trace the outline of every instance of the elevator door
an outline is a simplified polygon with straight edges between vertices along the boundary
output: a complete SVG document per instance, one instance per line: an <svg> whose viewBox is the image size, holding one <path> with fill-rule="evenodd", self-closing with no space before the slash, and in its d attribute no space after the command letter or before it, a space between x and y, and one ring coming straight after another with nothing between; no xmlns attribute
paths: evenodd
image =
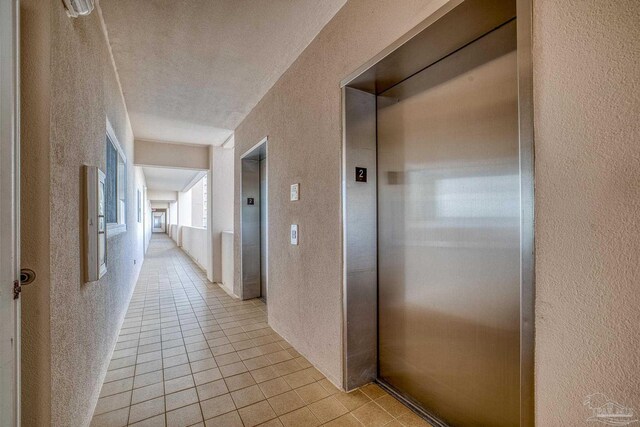
<svg viewBox="0 0 640 427"><path fill-rule="evenodd" d="M268 286L267 269L267 261L268 253L267 244L268 234L267 215L268 201L267 178L267 159L265 158L260 161L260 242L260 271L261 297L266 303L267 299L267 290Z"/></svg>
<svg viewBox="0 0 640 427"><path fill-rule="evenodd" d="M452 426L515 426L519 424L519 265L520 203L515 21L512 21L378 96L378 164L379 380L427 412Z"/></svg>

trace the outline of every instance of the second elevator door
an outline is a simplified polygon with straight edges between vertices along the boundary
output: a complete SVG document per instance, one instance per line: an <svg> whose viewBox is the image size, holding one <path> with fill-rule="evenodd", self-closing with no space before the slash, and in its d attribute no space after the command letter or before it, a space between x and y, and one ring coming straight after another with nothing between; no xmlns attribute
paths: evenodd
<svg viewBox="0 0 640 427"><path fill-rule="evenodd" d="M265 302L267 301L268 287L267 265L268 251L267 241L268 237L268 213L268 201L267 178L267 159L265 158L260 160L260 233L260 271L261 297Z"/></svg>
<svg viewBox="0 0 640 427"><path fill-rule="evenodd" d="M379 320L379 379L421 408L452 426L517 426L519 422L519 300L520 213L516 41L514 20L378 96L378 222Z"/></svg>

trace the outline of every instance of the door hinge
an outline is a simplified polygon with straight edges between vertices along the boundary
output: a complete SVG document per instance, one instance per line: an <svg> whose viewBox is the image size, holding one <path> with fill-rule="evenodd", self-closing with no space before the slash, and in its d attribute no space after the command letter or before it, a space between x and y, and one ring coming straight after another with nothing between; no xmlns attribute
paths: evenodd
<svg viewBox="0 0 640 427"><path fill-rule="evenodd" d="M21 286L19 281L18 280L14 280L13 291L14 296L14 300L19 298L21 291Z"/></svg>

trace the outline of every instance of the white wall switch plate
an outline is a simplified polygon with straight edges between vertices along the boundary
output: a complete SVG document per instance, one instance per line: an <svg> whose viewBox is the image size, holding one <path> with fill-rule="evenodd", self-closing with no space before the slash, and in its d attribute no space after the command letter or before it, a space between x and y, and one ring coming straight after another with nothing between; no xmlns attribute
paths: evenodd
<svg viewBox="0 0 640 427"><path fill-rule="evenodd" d="M299 183L295 183L297 184L292 184L290 188L290 201L298 201L299 199Z"/></svg>
<svg viewBox="0 0 640 427"><path fill-rule="evenodd" d="M291 245L298 245L298 225L296 224L292 224L291 227L291 231L290 235L291 239Z"/></svg>

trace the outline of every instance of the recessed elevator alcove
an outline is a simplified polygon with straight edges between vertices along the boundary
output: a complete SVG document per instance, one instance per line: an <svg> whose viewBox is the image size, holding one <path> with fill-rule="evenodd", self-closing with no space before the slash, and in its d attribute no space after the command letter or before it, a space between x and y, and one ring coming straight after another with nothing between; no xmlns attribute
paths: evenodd
<svg viewBox="0 0 640 427"><path fill-rule="evenodd" d="M343 149L344 317L344 387L349 390L373 380L414 408L436 426L496 426L533 425L532 391L533 313L533 183L530 74L529 3L503 0L480 1L469 0L447 5L413 31L343 81L344 142Z"/></svg>
<svg viewBox="0 0 640 427"><path fill-rule="evenodd" d="M268 292L268 183L267 137L241 156L241 255L242 279L240 292L236 293L243 299L255 298L259 297L266 303Z"/></svg>

